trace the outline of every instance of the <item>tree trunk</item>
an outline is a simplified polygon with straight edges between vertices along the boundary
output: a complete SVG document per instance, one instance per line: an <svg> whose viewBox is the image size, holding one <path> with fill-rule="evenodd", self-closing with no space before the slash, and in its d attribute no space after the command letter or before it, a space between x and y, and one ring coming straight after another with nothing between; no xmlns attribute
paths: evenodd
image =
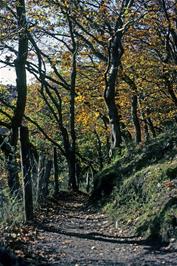
<svg viewBox="0 0 177 266"><path fill-rule="evenodd" d="M154 138L156 137L156 132L152 121L150 117L148 117L147 120L150 130Z"/></svg>
<svg viewBox="0 0 177 266"><path fill-rule="evenodd" d="M115 101L115 96L110 96L108 90L107 93L105 95L105 99L108 109L108 113L110 121L111 131L111 150L113 150L117 147L120 147L121 142L122 142L120 126L120 121L117 108Z"/></svg>
<svg viewBox="0 0 177 266"><path fill-rule="evenodd" d="M21 126L19 129L20 144L21 152L21 166L22 170L23 188L23 193L24 207L25 217L25 221L28 221L33 219L33 204L32 189L31 170L30 163L30 159L29 146L30 148L29 135L28 128L26 127Z"/></svg>
<svg viewBox="0 0 177 266"><path fill-rule="evenodd" d="M32 183L33 199L33 204L36 205L37 201L37 190L38 174L38 168L39 158L38 153L35 147L30 143L30 161L31 169Z"/></svg>
<svg viewBox="0 0 177 266"><path fill-rule="evenodd" d="M121 58L123 54L122 39L122 32L117 32L110 42L110 44L108 48L109 50L109 60L107 70L105 74L105 86L104 97L108 110L108 114L111 127L111 150L112 150L117 147L120 147L121 141L122 143L120 124L120 115L118 114L118 110L116 104L115 98L116 94L116 84L118 73L118 69L121 63ZM122 26L122 22L120 21L118 26Z"/></svg>
<svg viewBox="0 0 177 266"><path fill-rule="evenodd" d="M144 138L145 142L148 142L150 138L149 130L148 126L148 122L144 111L142 106L142 102L141 98L139 98L140 110L143 122L144 134Z"/></svg>
<svg viewBox="0 0 177 266"><path fill-rule="evenodd" d="M75 155L76 149L76 142L75 123L75 98L76 92L75 94L76 81L77 65L76 61L77 51L77 45L75 40L74 31L74 25L72 21L68 15L68 20L70 33L72 42L72 60L71 73L71 77L70 100L70 134L71 138L70 145L70 150L68 156L69 176L69 183L70 189L71 187L73 191L77 191L78 189L77 183L76 180L76 153Z"/></svg>
<svg viewBox="0 0 177 266"><path fill-rule="evenodd" d="M19 32L18 39L18 52L17 57L15 61L16 79L16 81L17 95L18 93L16 107L14 111L14 115L12 119L12 136L11 145L15 147L17 143L18 135L18 129L21 125L22 123L25 110L27 93L26 71L25 67L28 53L28 46L27 27L26 14L25 5L25 1L23 0L19 0L17 4L16 5L17 19Z"/></svg>
<svg viewBox="0 0 177 266"><path fill-rule="evenodd" d="M148 126L148 122L146 117L145 116L144 112L143 111L141 112L144 126L144 138L145 142L148 142L150 138L150 136Z"/></svg>
<svg viewBox="0 0 177 266"><path fill-rule="evenodd" d="M173 84L170 83L170 80L169 82L167 78L166 83L168 90L168 92L171 97L171 98L177 108L177 98L175 93L173 89Z"/></svg>
<svg viewBox="0 0 177 266"><path fill-rule="evenodd" d="M45 202L49 192L48 190L49 178L51 173L52 165L52 160L48 160L44 157L46 156L40 156L39 160L38 173L37 190L37 202L40 204Z"/></svg>
<svg viewBox="0 0 177 266"><path fill-rule="evenodd" d="M52 160L47 160L45 168L44 180L42 192L44 201L45 201L47 196L48 196L49 192L49 186L48 188L50 175L51 174L52 164Z"/></svg>
<svg viewBox="0 0 177 266"><path fill-rule="evenodd" d="M138 100L137 95L133 95L132 98L132 108L131 112L132 114L132 118L135 130L135 143L138 144L141 142L141 128L138 115Z"/></svg>
<svg viewBox="0 0 177 266"><path fill-rule="evenodd" d="M130 143L131 141L132 143L132 136L128 129L127 129L125 124L122 122L121 123L121 128L122 136L126 144Z"/></svg>
<svg viewBox="0 0 177 266"><path fill-rule="evenodd" d="M127 0L122 2L122 9L115 23L114 29L113 27L112 29L110 25L112 35L110 39L109 38L108 53L108 58L107 69L105 73L105 86L104 97L108 110L108 114L111 127L112 138L111 145L111 151L115 148L120 146L122 142L120 122L120 116L117 109L115 97L116 95L116 85L119 69L121 65L121 60L124 50L122 44L122 39L124 34L123 30L121 30L124 25L125 21L125 16L126 18L125 11L128 10L134 4L134 0Z"/></svg>
<svg viewBox="0 0 177 266"><path fill-rule="evenodd" d="M103 167L103 159L102 148L102 144L99 136L96 130L94 132L96 136L97 144L98 157L99 163L99 169L101 170Z"/></svg>
<svg viewBox="0 0 177 266"><path fill-rule="evenodd" d="M76 176L75 173L76 175L75 166L75 153L70 152L70 153L67 160L68 164L69 174L69 180L68 185L69 189L72 189L74 191L78 191L78 188L76 180Z"/></svg>
<svg viewBox="0 0 177 266"><path fill-rule="evenodd" d="M18 128L21 126L25 110L26 102L27 90L26 75L26 71L25 67L28 53L28 40L26 32L27 28L26 14L25 5L25 0L19 0L16 4L16 9L18 29L19 34L18 35L18 50L17 57L15 61L16 78L17 98L16 106L15 108L13 117L11 122L12 132L10 143L12 147L11 151L7 157L8 182L10 190L13 195L17 190L19 190L18 170L16 159L16 149L18 138Z"/></svg>
<svg viewBox="0 0 177 266"><path fill-rule="evenodd" d="M150 111L148 107L146 112L147 114L147 121L148 125L153 137L155 138L156 136L156 132L152 121L150 115Z"/></svg>
<svg viewBox="0 0 177 266"><path fill-rule="evenodd" d="M81 176L81 168L80 161L77 159L76 158L75 169L76 182L77 186L78 190L79 190L82 179Z"/></svg>
<svg viewBox="0 0 177 266"><path fill-rule="evenodd" d="M90 191L90 177L89 170L86 174L86 190L88 194Z"/></svg>
<svg viewBox="0 0 177 266"><path fill-rule="evenodd" d="M40 155L39 157L38 168L37 186L37 193L36 191L37 198L36 196L37 200L37 203L40 204L41 204L41 203L43 200L42 186L43 186L45 171L45 157L44 155Z"/></svg>
<svg viewBox="0 0 177 266"><path fill-rule="evenodd" d="M144 138L146 142L148 142L150 138L149 132L147 119L145 118L143 119L144 125Z"/></svg>
<svg viewBox="0 0 177 266"><path fill-rule="evenodd" d="M54 149L54 183L55 181L54 190L54 195L58 195L59 191L59 179L58 181L59 174L58 163L57 159L58 161L57 150L55 146Z"/></svg>

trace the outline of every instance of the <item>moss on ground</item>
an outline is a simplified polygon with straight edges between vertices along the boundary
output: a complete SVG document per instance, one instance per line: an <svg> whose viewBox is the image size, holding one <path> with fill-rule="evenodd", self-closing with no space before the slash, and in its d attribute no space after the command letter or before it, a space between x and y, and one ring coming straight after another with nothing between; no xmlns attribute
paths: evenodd
<svg viewBox="0 0 177 266"><path fill-rule="evenodd" d="M110 165L95 177L94 190L92 195L92 199L102 201L104 205L104 209L114 221L129 227L133 233L146 236L148 238L168 242L172 238L177 237L177 135L176 130L165 133L146 145L127 149L122 154L115 157L112 164Z"/></svg>

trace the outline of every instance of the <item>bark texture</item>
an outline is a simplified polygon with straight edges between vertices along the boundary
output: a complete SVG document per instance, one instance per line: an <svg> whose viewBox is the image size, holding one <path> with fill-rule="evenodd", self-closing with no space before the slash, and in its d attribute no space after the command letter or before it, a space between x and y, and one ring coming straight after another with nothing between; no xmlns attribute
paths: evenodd
<svg viewBox="0 0 177 266"><path fill-rule="evenodd" d="M23 195L24 207L25 221L28 221L33 219L33 205L32 186L31 170L30 155L30 148L29 135L28 128L26 127L21 126L19 129L20 146L21 150L21 166L22 170L23 188Z"/></svg>

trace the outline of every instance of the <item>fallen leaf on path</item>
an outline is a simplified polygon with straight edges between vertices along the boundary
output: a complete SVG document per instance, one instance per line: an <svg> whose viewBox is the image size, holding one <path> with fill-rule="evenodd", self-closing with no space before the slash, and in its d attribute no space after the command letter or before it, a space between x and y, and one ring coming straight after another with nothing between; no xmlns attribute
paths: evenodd
<svg viewBox="0 0 177 266"><path fill-rule="evenodd" d="M72 243L72 240L66 240L62 242L63 245Z"/></svg>

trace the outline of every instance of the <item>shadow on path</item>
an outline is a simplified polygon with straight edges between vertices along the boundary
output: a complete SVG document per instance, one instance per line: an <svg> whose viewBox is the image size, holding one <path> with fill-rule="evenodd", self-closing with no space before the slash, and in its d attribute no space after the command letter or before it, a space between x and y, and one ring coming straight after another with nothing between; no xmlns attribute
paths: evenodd
<svg viewBox="0 0 177 266"><path fill-rule="evenodd" d="M118 237L106 235L99 233L95 232L87 233L82 233L78 232L68 231L62 229L56 228L52 226L48 226L41 224L40 225L38 222L37 227L39 230L43 230L47 232L60 234L62 235L84 239L98 241L111 243L116 244L134 244L138 245L149 246L149 248L156 248L156 249L161 247L160 245L154 244L154 242L146 240L136 239L136 237Z"/></svg>

